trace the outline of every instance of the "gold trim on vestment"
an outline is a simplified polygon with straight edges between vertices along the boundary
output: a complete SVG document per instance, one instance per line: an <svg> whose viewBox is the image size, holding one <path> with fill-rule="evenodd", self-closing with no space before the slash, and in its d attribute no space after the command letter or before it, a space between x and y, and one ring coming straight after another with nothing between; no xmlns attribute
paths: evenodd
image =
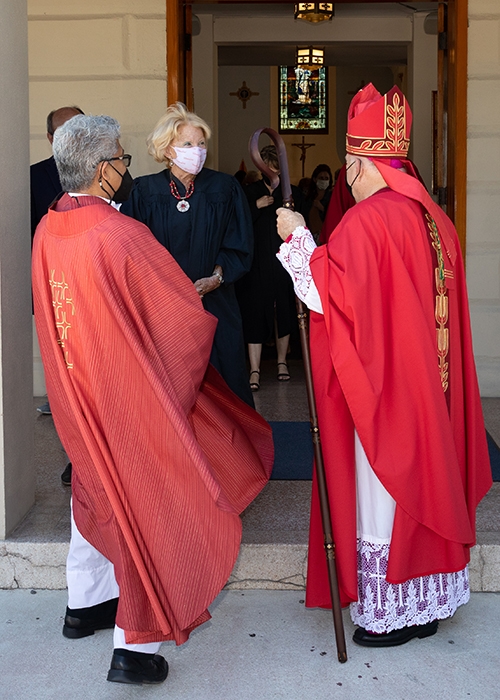
<svg viewBox="0 0 500 700"><path fill-rule="evenodd" d="M407 157L410 141L405 137L406 131L406 114L405 103L401 104L399 95L395 92L392 105L387 100L387 94L385 97L385 108L384 135L381 137L359 137L348 133L346 137L347 151L352 154L366 156L403 158Z"/></svg>
<svg viewBox="0 0 500 700"><path fill-rule="evenodd" d="M66 365L68 369L73 369L73 363L69 361L69 352L65 345L68 338L68 332L72 327L68 317L75 315L75 309L70 290L68 285L65 280L64 272L61 271L61 282L57 282L55 278L57 272L53 268L49 282L52 292L52 302L54 309L55 323L59 337L57 341L63 350L63 354Z"/></svg>
<svg viewBox="0 0 500 700"><path fill-rule="evenodd" d="M426 213L426 219L431 238L432 246L436 252L438 265L435 269L435 281L437 294L435 300L435 318L438 325L436 329L437 349L439 369L444 393L447 391L449 384L449 365L447 358L449 351L449 330L447 326L449 318L449 302L445 278L452 276L445 270L438 230L436 224L430 215Z"/></svg>

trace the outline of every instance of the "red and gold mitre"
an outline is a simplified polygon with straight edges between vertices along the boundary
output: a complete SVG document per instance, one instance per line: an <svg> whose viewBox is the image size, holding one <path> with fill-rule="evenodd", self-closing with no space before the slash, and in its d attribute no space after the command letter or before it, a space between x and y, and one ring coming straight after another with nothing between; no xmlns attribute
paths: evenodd
<svg viewBox="0 0 500 700"><path fill-rule="evenodd" d="M346 141L346 149L348 153L359 156L383 158L406 158L409 149L412 114L406 99L401 91L395 85L383 98L371 83L356 94L351 103L348 115L348 125Z"/></svg>

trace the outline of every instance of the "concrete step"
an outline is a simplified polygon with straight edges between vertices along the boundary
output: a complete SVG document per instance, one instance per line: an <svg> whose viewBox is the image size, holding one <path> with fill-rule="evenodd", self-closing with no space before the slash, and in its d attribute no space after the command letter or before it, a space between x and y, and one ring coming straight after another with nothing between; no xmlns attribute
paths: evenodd
<svg viewBox="0 0 500 700"><path fill-rule="evenodd" d="M0 542L0 589L66 589L65 564L70 536L69 504L71 489L61 484L60 475L67 464L51 416L41 415L35 409L47 399L39 397L33 400L33 418L35 427L36 503L21 524L7 540ZM243 534L240 554L227 585L231 589L265 589L300 590L305 588L307 568L307 549L311 483L303 481L271 481L243 515ZM477 544L472 551L470 570L471 589L475 591L500 591L500 483L495 483L479 507L477 515ZM269 421L308 420L302 367L298 361L289 361L292 380L286 383L277 383L275 362L267 360L261 364L261 390L254 396L257 410ZM483 408L487 428L500 445L500 399L483 399Z"/></svg>
<svg viewBox="0 0 500 700"><path fill-rule="evenodd" d="M307 531L311 482L290 481L274 481L269 483L243 515L243 539L239 557L226 587L230 589L261 589L300 590L305 588L307 569ZM65 565L69 541L69 507L67 503L64 515L38 510L36 506L12 536L0 544L0 588L57 589L66 588ZM479 507L477 518L478 544L473 548L470 567L470 581L472 591L500 591L500 483L496 483ZM63 494L67 501L68 494L66 489Z"/></svg>

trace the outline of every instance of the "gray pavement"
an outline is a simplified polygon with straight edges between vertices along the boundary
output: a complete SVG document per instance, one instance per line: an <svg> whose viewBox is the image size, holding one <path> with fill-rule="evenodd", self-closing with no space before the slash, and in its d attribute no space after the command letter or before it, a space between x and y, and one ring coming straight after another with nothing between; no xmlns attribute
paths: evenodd
<svg viewBox="0 0 500 700"><path fill-rule="evenodd" d="M269 700L274 699L299 700L364 700L499 700L500 593L473 593L469 604L459 609L453 619L442 621L435 637L412 641L399 648L370 650L355 646L351 641L353 626L346 610L345 618L349 660L344 666L337 662L330 611L304 609L304 591L223 591L211 607L212 620L194 632L188 642L180 648L166 642L160 651L170 663L170 674L163 686L137 687L107 683L106 677L112 650L112 630L105 630L83 640L67 640L60 634L66 602L66 591L0 590L0 700L119 700L133 698L169 698L177 700Z"/></svg>

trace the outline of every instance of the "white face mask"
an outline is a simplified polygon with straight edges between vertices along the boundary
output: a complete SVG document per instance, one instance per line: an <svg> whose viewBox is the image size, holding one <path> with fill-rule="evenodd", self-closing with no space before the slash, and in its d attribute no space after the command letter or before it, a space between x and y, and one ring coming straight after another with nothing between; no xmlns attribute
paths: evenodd
<svg viewBox="0 0 500 700"><path fill-rule="evenodd" d="M330 181L328 180L317 180L316 182L316 186L318 190L325 190L329 187L330 183Z"/></svg>
<svg viewBox="0 0 500 700"><path fill-rule="evenodd" d="M197 147L172 147L177 157L171 159L180 169L191 174L196 175L200 172L203 167L207 155L207 151L205 148Z"/></svg>

